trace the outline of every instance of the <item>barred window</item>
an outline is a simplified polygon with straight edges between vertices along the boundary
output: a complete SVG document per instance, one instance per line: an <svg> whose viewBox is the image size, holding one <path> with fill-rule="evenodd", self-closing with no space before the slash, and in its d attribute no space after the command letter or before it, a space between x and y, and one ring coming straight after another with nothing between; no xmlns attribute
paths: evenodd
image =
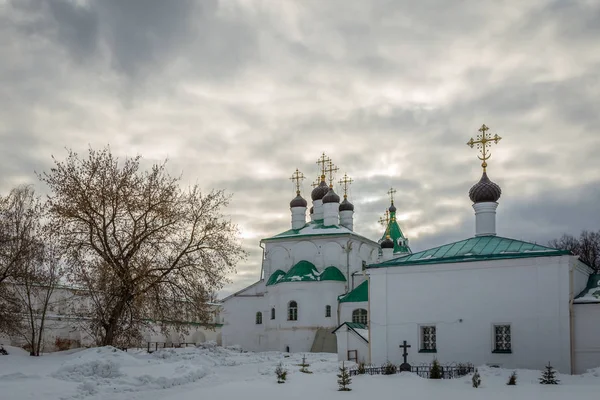
<svg viewBox="0 0 600 400"><path fill-rule="evenodd" d="M367 310L363 309L357 309L353 311L352 316L352 322L355 323L360 323L366 325L367 325L368 321L368 315Z"/></svg>
<svg viewBox="0 0 600 400"><path fill-rule="evenodd" d="M331 307L330 305L326 305L325 316L327 317L331 317Z"/></svg>
<svg viewBox="0 0 600 400"><path fill-rule="evenodd" d="M262 314L261 312L257 312L256 315L256 324L262 324Z"/></svg>
<svg viewBox="0 0 600 400"><path fill-rule="evenodd" d="M436 326L421 326L421 351L437 351L436 342Z"/></svg>
<svg viewBox="0 0 600 400"><path fill-rule="evenodd" d="M511 329L510 325L494 325L494 352L511 352Z"/></svg>
<svg viewBox="0 0 600 400"><path fill-rule="evenodd" d="M297 321L298 315L298 306L296 302L295 301L291 301L288 306L288 320L291 321Z"/></svg>

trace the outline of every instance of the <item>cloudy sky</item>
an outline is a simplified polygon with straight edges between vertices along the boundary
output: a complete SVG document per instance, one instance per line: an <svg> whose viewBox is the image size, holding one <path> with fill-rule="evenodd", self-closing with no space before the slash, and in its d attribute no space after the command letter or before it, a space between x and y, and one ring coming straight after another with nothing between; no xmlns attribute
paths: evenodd
<svg viewBox="0 0 600 400"><path fill-rule="evenodd" d="M543 243L566 232L576 234L585 229L600 230L600 0L590 1L316 1L56 0L0 0L0 192L5 193L15 184L37 183L34 172L49 168L52 155L63 159L66 147L79 151L108 144L119 156L142 154L150 163L168 158L171 171L206 188L222 188L235 194L229 212L241 230L249 256L222 294L227 294L257 280L260 269L259 239L290 228L289 201L295 196L289 177L297 167L310 178L303 184L306 197L318 173L316 159L325 151L341 169L355 180L349 196L356 207L355 231L376 240L382 233L377 221L388 204L386 190L396 188L400 223L415 251L473 235L474 219L467 191L482 175L476 152L465 144L484 122L504 139L493 149L488 175L504 189L498 212L498 234Z"/></svg>

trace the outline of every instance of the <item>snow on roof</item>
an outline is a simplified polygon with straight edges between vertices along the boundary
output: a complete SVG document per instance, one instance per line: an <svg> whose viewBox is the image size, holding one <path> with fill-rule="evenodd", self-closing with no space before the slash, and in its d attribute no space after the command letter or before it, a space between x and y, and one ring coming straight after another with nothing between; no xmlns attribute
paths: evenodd
<svg viewBox="0 0 600 400"><path fill-rule="evenodd" d="M360 235L345 227L336 225L325 226L322 219L317 221L309 221L302 229L291 229L268 238L261 239L265 241L288 238L300 237L334 235L351 235L373 243L377 243L372 240Z"/></svg>
<svg viewBox="0 0 600 400"><path fill-rule="evenodd" d="M585 289L574 299L574 303L600 303L600 274L593 274L589 276L588 283Z"/></svg>
<svg viewBox="0 0 600 400"><path fill-rule="evenodd" d="M267 286L269 286L284 282L329 281L336 281L345 282L346 279L339 269L333 266L327 267L324 271L320 272L316 269L315 265L308 261L302 260L296 264L286 273L280 270L275 271L268 280Z"/></svg>

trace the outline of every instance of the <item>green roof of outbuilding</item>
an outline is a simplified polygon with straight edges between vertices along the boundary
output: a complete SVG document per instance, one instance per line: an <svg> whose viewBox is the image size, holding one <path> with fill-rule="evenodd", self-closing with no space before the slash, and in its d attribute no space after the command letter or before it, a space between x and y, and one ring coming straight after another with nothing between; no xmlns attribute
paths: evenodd
<svg viewBox="0 0 600 400"><path fill-rule="evenodd" d="M591 274L588 279L587 286L579 295L575 297L575 303L600 303L600 274Z"/></svg>
<svg viewBox="0 0 600 400"><path fill-rule="evenodd" d="M267 286L273 285L278 283L287 282L327 281L338 281L345 282L346 279L340 270L333 266L327 267L323 272L319 273L316 267L309 261L302 260L296 264L286 273L280 270L276 270L270 277L267 282Z"/></svg>
<svg viewBox="0 0 600 400"><path fill-rule="evenodd" d="M378 268L400 266L451 263L501 259L510 259L536 257L543 257L565 255L571 254L569 251L556 249L518 240L495 236L479 236L448 244L405 256L390 260L382 263L370 265L366 268Z"/></svg>
<svg viewBox="0 0 600 400"><path fill-rule="evenodd" d="M347 294L339 298L339 303L350 302L364 302L368 301L368 281L366 280L360 284L355 288Z"/></svg>

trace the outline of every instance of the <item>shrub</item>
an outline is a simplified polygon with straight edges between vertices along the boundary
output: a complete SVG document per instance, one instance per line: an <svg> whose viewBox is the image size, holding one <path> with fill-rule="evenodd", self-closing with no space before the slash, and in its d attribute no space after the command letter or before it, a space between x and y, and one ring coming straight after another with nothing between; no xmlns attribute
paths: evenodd
<svg viewBox="0 0 600 400"><path fill-rule="evenodd" d="M549 362L548 364L545 371L543 371L542 376L540 379L540 384L559 384L559 380L556 379L556 372L553 368Z"/></svg>
<svg viewBox="0 0 600 400"><path fill-rule="evenodd" d="M281 384L284 383L285 383L287 376L287 370L284 369L281 363L279 363L276 368L275 371L277 378L277 383Z"/></svg>
<svg viewBox="0 0 600 400"><path fill-rule="evenodd" d="M383 365L382 368L382 374L385 375L391 375L396 373L397 371L397 366L392 363L389 361Z"/></svg>
<svg viewBox="0 0 600 400"><path fill-rule="evenodd" d="M477 368L472 378L472 384L474 388L478 388L481 384L481 378L477 370Z"/></svg>
<svg viewBox="0 0 600 400"><path fill-rule="evenodd" d="M442 369L440 365L438 360L434 358L432 365L429 372L429 378L432 379L442 379Z"/></svg>
<svg viewBox="0 0 600 400"><path fill-rule="evenodd" d="M517 385L517 375L515 370L510 376L508 381L507 384L508 385Z"/></svg>
<svg viewBox="0 0 600 400"><path fill-rule="evenodd" d="M366 367L364 362L360 362L358 365L357 372L358 374L362 374L361 375L366 373Z"/></svg>

